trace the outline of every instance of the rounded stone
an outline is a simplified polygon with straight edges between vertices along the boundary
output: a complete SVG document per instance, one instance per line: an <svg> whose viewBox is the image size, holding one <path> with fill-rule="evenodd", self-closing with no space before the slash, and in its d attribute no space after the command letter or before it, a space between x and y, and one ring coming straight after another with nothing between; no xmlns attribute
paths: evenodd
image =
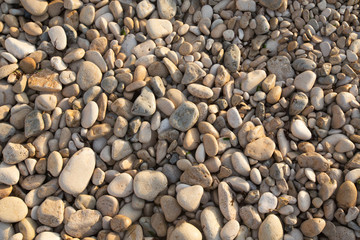
<svg viewBox="0 0 360 240"><path fill-rule="evenodd" d="M89 61L85 61L80 64L79 70L77 74L77 77L76 81L79 85L81 89L85 91L92 87L97 85L101 82L102 76L101 70L98 67L98 66L93 63Z"/></svg>
<svg viewBox="0 0 360 240"><path fill-rule="evenodd" d="M135 176L133 184L134 188L134 191L137 197L148 201L152 201L156 198L159 193L166 189L168 182L166 177L162 172L150 170L146 170L140 172Z"/></svg>
<svg viewBox="0 0 360 240"><path fill-rule="evenodd" d="M338 207L345 209L352 207L356 205L357 197L357 191L356 187L354 183L350 181L345 181L345 182L341 184L338 190L336 195L336 199Z"/></svg>
<svg viewBox="0 0 360 240"><path fill-rule="evenodd" d="M13 223L18 222L25 218L28 213L28 208L23 200L17 197L9 196L11 197L6 197L0 200L0 221L6 223Z"/></svg>
<svg viewBox="0 0 360 240"><path fill-rule="evenodd" d="M322 232L325 227L326 223L322 218L312 218L314 219L309 219L305 221L301 224L300 228L303 234L308 237L314 237L318 235Z"/></svg>
<svg viewBox="0 0 360 240"><path fill-rule="evenodd" d="M84 108L82 112L81 124L83 128L90 128L96 121L98 117L99 111L99 109L97 103L93 101L89 101Z"/></svg>
<svg viewBox="0 0 360 240"><path fill-rule="evenodd" d="M116 232L121 232L125 231L129 228L132 223L131 219L128 217L120 214L118 215L117 215L111 219L110 224L111 229Z"/></svg>
<svg viewBox="0 0 360 240"><path fill-rule="evenodd" d="M186 101L177 108L171 115L169 121L170 121L170 125L176 129L177 129L184 132L188 130L195 125L199 117L199 111L194 103L187 101Z"/></svg>
<svg viewBox="0 0 360 240"><path fill-rule="evenodd" d="M95 153L91 148L85 147L75 153L68 161L66 165L61 173L59 177L59 185L64 192L74 195L77 195L84 191L88 184L94 171L95 167L96 158Z"/></svg>
<svg viewBox="0 0 360 240"><path fill-rule="evenodd" d="M110 183L107 188L108 193L113 196L121 198L124 198L132 194L133 190L133 181L132 177L128 174L126 173L122 173L114 178Z"/></svg>
<svg viewBox="0 0 360 240"><path fill-rule="evenodd" d="M34 59L30 57L26 57L22 59L19 64L20 69L25 73L30 74L35 72L36 68L36 63Z"/></svg>
<svg viewBox="0 0 360 240"><path fill-rule="evenodd" d="M282 240L283 238L283 229L282 224L280 220L276 215L270 213L260 225L258 234L259 240Z"/></svg>

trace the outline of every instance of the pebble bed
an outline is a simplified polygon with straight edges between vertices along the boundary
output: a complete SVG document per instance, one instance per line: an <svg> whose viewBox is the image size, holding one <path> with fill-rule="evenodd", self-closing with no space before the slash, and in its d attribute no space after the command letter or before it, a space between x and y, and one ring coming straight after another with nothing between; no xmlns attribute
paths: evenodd
<svg viewBox="0 0 360 240"><path fill-rule="evenodd" d="M42 0L0 0L0 240L7 240L162 240L360 240L360 112L359 108L360 42L360 0Z"/></svg>

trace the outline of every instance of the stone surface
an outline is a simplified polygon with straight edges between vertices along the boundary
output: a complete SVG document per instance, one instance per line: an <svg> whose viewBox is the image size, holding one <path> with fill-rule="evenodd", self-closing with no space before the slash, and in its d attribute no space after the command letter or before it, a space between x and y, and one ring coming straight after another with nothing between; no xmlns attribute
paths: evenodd
<svg viewBox="0 0 360 240"><path fill-rule="evenodd" d="M204 77L205 77L206 73L203 69L201 69L199 65L195 63L190 62L185 64L185 72L181 81L182 84L188 84L193 83Z"/></svg>
<svg viewBox="0 0 360 240"><path fill-rule="evenodd" d="M28 80L28 87L32 89L37 91L58 92L62 90L62 86L59 80L59 74L49 69L44 69L32 75Z"/></svg>
<svg viewBox="0 0 360 240"><path fill-rule="evenodd" d="M177 201L182 208L189 212L192 212L198 209L204 190L203 189L200 185L196 185L188 187L187 187L180 190L177 194Z"/></svg>
<svg viewBox="0 0 360 240"><path fill-rule="evenodd" d="M246 147L244 153L245 155L260 161L263 161L269 159L272 155L275 149L275 144L270 138L266 137L262 138L260 138L246 145Z"/></svg>
<svg viewBox="0 0 360 240"><path fill-rule="evenodd" d="M338 190L336 195L336 199L338 206L345 209L355 206L357 199L357 190L355 184L350 181L345 181L345 182L341 184Z"/></svg>
<svg viewBox="0 0 360 240"><path fill-rule="evenodd" d="M303 234L308 237L314 237L318 235L322 232L325 227L326 223L323 219L319 218L312 218L314 219L309 219L305 221L301 224L300 228Z"/></svg>
<svg viewBox="0 0 360 240"><path fill-rule="evenodd" d="M136 196L142 199L149 201L153 201L158 195L161 192L167 187L167 181L168 183L166 176L161 172L150 170L146 170L140 172L135 176L133 184L134 188L134 192Z"/></svg>
<svg viewBox="0 0 360 240"><path fill-rule="evenodd" d="M5 46L6 50L15 56L16 58L21 59L28 55L28 54L32 53L37 50L36 49L35 46L28 42L21 40L19 40L15 38L10 37L5 40Z"/></svg>
<svg viewBox="0 0 360 240"><path fill-rule="evenodd" d="M92 176L95 166L95 154L93 150L89 148L85 147L74 154L68 161L64 168L59 177L59 185L64 192L74 195L77 195L84 191Z"/></svg>
<svg viewBox="0 0 360 240"><path fill-rule="evenodd" d="M267 68L269 72L275 74L278 81L284 81L288 78L291 78L295 76L295 73L293 68L292 67L288 58L284 56L277 56L273 57L267 61ZM281 2L281 0L277 0L276 2ZM271 1L265 1L268 2L273 2Z"/></svg>
<svg viewBox="0 0 360 240"><path fill-rule="evenodd" d="M50 227L56 227L60 225L63 222L64 218L64 209L65 207L63 202L61 198L51 196L51 197L46 198L44 202L42 202L42 203L37 210L37 215L38 219L41 223Z"/></svg>
<svg viewBox="0 0 360 240"><path fill-rule="evenodd" d="M66 233L73 237L80 238L88 237L93 235L97 233L102 227L102 220L101 222L102 217L101 213L96 210L86 209L84 210L79 210L71 214L68 220L65 225L64 229L65 229Z"/></svg>
<svg viewBox="0 0 360 240"><path fill-rule="evenodd" d="M273 214L269 214L261 224L258 232L259 240L279 240L283 239L283 228L279 218L275 215Z"/></svg>
<svg viewBox="0 0 360 240"><path fill-rule="evenodd" d="M138 116L150 116L154 114L156 110L156 107L155 96L152 91L148 87L144 87L141 91L140 95L136 98L132 106L131 113Z"/></svg>
<svg viewBox="0 0 360 240"><path fill-rule="evenodd" d="M133 193L133 181L132 177L128 174L126 173L122 173L114 178L110 183L107 188L108 193L113 196L121 198L124 198L128 196Z"/></svg>
<svg viewBox="0 0 360 240"><path fill-rule="evenodd" d="M170 34L173 30L173 28L171 22L167 20L163 19L151 19L147 21L146 28L147 32L150 37L150 38L155 39L165 37Z"/></svg>
<svg viewBox="0 0 360 240"><path fill-rule="evenodd" d="M15 223L20 221L25 218L28 213L28 208L23 200L17 197L9 196L11 197L7 197L0 200L0 221L4 223Z"/></svg>
<svg viewBox="0 0 360 240"><path fill-rule="evenodd" d="M202 238L201 232L194 226L192 224L188 223L185 221L180 221L175 227L175 228L170 235L169 240L183 239L201 240Z"/></svg>
<svg viewBox="0 0 360 240"><path fill-rule="evenodd" d="M80 64L79 71L78 70L76 81L79 85L81 89L86 91L87 90L92 87L97 85L101 82L102 76L102 74L99 68L93 63L89 61L85 61Z"/></svg>
<svg viewBox="0 0 360 240"><path fill-rule="evenodd" d="M179 130L184 132L188 130L194 126L197 121L199 117L199 111L196 105L190 101L186 101L177 108L171 115L169 121L171 126Z"/></svg>

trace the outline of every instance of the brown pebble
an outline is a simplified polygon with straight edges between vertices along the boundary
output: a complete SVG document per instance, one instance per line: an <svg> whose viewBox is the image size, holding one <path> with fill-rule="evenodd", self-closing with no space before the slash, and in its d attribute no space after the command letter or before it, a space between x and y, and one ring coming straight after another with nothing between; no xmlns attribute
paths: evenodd
<svg viewBox="0 0 360 240"><path fill-rule="evenodd" d="M36 63L34 59L29 57L26 57L20 61L19 65L21 70L26 73L29 74L34 73L36 69Z"/></svg>
<svg viewBox="0 0 360 240"><path fill-rule="evenodd" d="M110 226L113 231L118 232L122 232L127 230L127 229L132 223L131 219L126 216L119 214L120 215L116 215L110 222Z"/></svg>
<svg viewBox="0 0 360 240"><path fill-rule="evenodd" d="M340 188L338 190L336 197L336 199L338 207L345 209L350 208L348 207L353 207L356 205L357 197L357 190L355 184L350 181L345 181L345 182L341 184Z"/></svg>

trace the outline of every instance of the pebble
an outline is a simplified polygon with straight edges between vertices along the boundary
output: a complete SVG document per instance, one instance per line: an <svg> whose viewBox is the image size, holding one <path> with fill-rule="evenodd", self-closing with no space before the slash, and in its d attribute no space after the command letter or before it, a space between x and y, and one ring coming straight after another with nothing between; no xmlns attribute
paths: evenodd
<svg viewBox="0 0 360 240"><path fill-rule="evenodd" d="M48 8L48 3L47 1L37 0L31 1L33 0L21 0L20 2L27 12L28 12L34 16L40 16L46 13L46 12Z"/></svg>
<svg viewBox="0 0 360 240"><path fill-rule="evenodd" d="M64 30L61 26L54 26L49 29L48 34L52 44L58 50L64 50L66 47L67 43L67 39L66 34Z"/></svg>
<svg viewBox="0 0 360 240"><path fill-rule="evenodd" d="M35 104L36 108L42 111L50 111L54 110L57 104L57 99L55 95L49 94L42 94L35 98Z"/></svg>
<svg viewBox="0 0 360 240"><path fill-rule="evenodd" d="M160 198L160 204L161 208L163 211L166 221L171 222L175 221L181 213L182 211L181 207L178 203L176 199L174 197L167 195L165 195Z"/></svg>
<svg viewBox="0 0 360 240"><path fill-rule="evenodd" d="M1 162L0 165L0 183L6 184L9 185L14 185L18 183L20 177L20 173L16 165L11 165L4 163L6 162Z"/></svg>
<svg viewBox="0 0 360 240"><path fill-rule="evenodd" d="M272 193L268 192L262 194L259 200L258 207L258 211L261 213L269 213L276 209L278 201L276 197Z"/></svg>
<svg viewBox="0 0 360 240"><path fill-rule="evenodd" d="M234 220L231 220L227 222L222 229L220 235L222 239L226 240L230 240L235 239L240 229L240 225L238 221Z"/></svg>
<svg viewBox="0 0 360 240"><path fill-rule="evenodd" d="M203 69L201 69L199 65L195 63L191 62L187 62L185 66L185 72L182 78L181 83L184 84L188 84L193 83L204 77L205 77L206 73Z"/></svg>
<svg viewBox="0 0 360 240"><path fill-rule="evenodd" d="M326 223L322 218L313 218L305 221L301 224L300 228L303 234L308 237L314 237L318 235L324 230Z"/></svg>
<svg viewBox="0 0 360 240"><path fill-rule="evenodd" d="M260 138L246 145L245 151L244 153L245 155L250 157L259 161L263 161L269 159L273 155L275 148L275 144L270 138L266 137L262 138Z"/></svg>
<svg viewBox="0 0 360 240"><path fill-rule="evenodd" d="M161 0L157 1L157 10L160 17L160 18L169 20L173 18L176 14L177 9L176 6L176 1L174 0Z"/></svg>
<svg viewBox="0 0 360 240"><path fill-rule="evenodd" d="M194 83L187 85L187 89L191 95L192 95L199 98L206 99L210 98L214 95L213 91L209 88L205 86L198 84Z"/></svg>
<svg viewBox="0 0 360 240"><path fill-rule="evenodd" d="M65 228L66 233L75 238L83 238L88 237L94 235L99 231L102 229L102 220L101 222L102 217L101 213L99 211L90 209L86 209L82 210L79 210L71 214L65 224L64 230Z"/></svg>
<svg viewBox="0 0 360 240"><path fill-rule="evenodd" d="M36 50L35 46L28 42L21 40L16 39L11 37L10 37L5 40L5 46L6 50L17 58L19 59L23 59L25 57L29 54L35 52Z"/></svg>
<svg viewBox="0 0 360 240"><path fill-rule="evenodd" d="M238 10L248 12L248 11L251 12L255 12L256 10L256 2L252 0L237 0L236 2L236 6Z"/></svg>
<svg viewBox="0 0 360 240"><path fill-rule="evenodd" d="M257 210L254 206L248 205L249 206L244 206L240 208L239 214L241 218L246 226L252 229L257 229L259 228L262 221L259 214Z"/></svg>
<svg viewBox="0 0 360 240"><path fill-rule="evenodd" d="M267 61L267 68L269 72L276 75L276 80L279 81L284 81L289 78L291 78L295 76L295 73L288 58L284 56L275 56L273 57ZM277 0L277 2L279 1L281 0Z"/></svg>
<svg viewBox="0 0 360 240"><path fill-rule="evenodd" d="M130 155L133 151L133 150L130 143L121 139L116 139L112 144L112 151L111 155L114 160L117 161L118 161Z"/></svg>
<svg viewBox="0 0 360 240"><path fill-rule="evenodd" d="M79 70L77 74L76 81L79 85L81 89L85 91L92 87L97 85L101 82L102 76L102 74L99 68L93 63L89 61L83 61L80 65Z"/></svg>
<svg viewBox="0 0 360 240"><path fill-rule="evenodd" d="M132 177L128 174L126 173L122 173L114 178L110 183L107 188L108 193L113 196L121 198L124 198L128 196L133 193L133 181Z"/></svg>
<svg viewBox="0 0 360 240"><path fill-rule="evenodd" d="M50 227L56 227L60 225L63 222L64 218L64 209L65 207L63 202L61 198L55 197L50 196L43 201L37 210L37 215L38 219L41 223Z"/></svg>
<svg viewBox="0 0 360 240"><path fill-rule="evenodd" d="M111 229L116 232L122 232L127 230L132 223L131 219L126 216L119 214L117 215L111 219L110 224Z"/></svg>
<svg viewBox="0 0 360 240"><path fill-rule="evenodd" d="M266 72L263 70L256 70L247 74L247 75L246 79L242 82L241 86L241 90L242 90L251 94L255 93L258 86L266 77Z"/></svg>
<svg viewBox="0 0 360 240"><path fill-rule="evenodd" d="M305 212L310 208L311 203L311 199L309 193L303 190L299 192L297 198L298 206L300 210L300 211Z"/></svg>
<svg viewBox="0 0 360 240"><path fill-rule="evenodd" d="M155 96L152 91L148 87L144 87L141 91L140 95L136 98L132 107L131 112L133 114L139 116L150 116L154 114L156 110L156 103Z"/></svg>
<svg viewBox="0 0 360 240"><path fill-rule="evenodd" d="M91 178L92 175L95 168L95 153L91 148L85 147L75 153L68 161L61 173L59 177L59 185L61 189L67 193L74 195L77 195L84 191Z"/></svg>
<svg viewBox="0 0 360 240"><path fill-rule="evenodd" d="M220 182L218 186L219 204L220 210L223 215L225 219L229 220L238 218L238 205L234 198L234 193L226 182Z"/></svg>
<svg viewBox="0 0 360 240"><path fill-rule="evenodd" d="M202 227L204 234L207 239L220 239L220 234L222 226L222 222L223 218L218 208L213 206L208 206L201 212L200 219Z"/></svg>
<svg viewBox="0 0 360 240"><path fill-rule="evenodd" d="M224 56L224 66L231 72L236 72L240 65L241 56L239 47L237 45L233 44L231 44L226 50ZM253 5L255 6L255 2L251 0L252 1L237 1L237 6L239 6L239 2L246 2L243 4L249 4L246 6L249 6L248 8L249 8L253 9L252 6L251 6L248 5ZM248 10L245 11L251 11L250 9Z"/></svg>
<svg viewBox="0 0 360 240"><path fill-rule="evenodd" d="M336 195L336 199L338 206L345 209L355 206L357 199L357 190L355 186L355 184L350 181L345 181L345 182L341 184L338 190Z"/></svg>
<svg viewBox="0 0 360 240"><path fill-rule="evenodd" d="M0 221L4 223L15 223L20 221L25 218L28 213L28 208L23 200L17 197L11 196L0 199Z"/></svg>
<svg viewBox="0 0 360 240"><path fill-rule="evenodd" d="M283 228L280 220L277 216L273 214L269 214L264 220L261 224L258 232L259 240L279 240L283 239Z"/></svg>
<svg viewBox="0 0 360 240"><path fill-rule="evenodd" d="M38 72L32 75L28 80L28 87L32 89L37 91L58 92L62 90L62 86L59 80L59 74L50 70L51 69L45 69L43 70Z"/></svg>
<svg viewBox="0 0 360 240"><path fill-rule="evenodd" d="M296 159L301 167L307 167L311 168L316 171L326 171L329 169L330 163L322 156L318 153L314 152L306 152L308 153L304 153L296 157Z"/></svg>
<svg viewBox="0 0 360 240"><path fill-rule="evenodd" d="M169 119L170 125L174 128L184 132L188 130L194 126L197 121L199 117L199 111L196 105L190 101L186 101L177 108L171 115Z"/></svg>
<svg viewBox="0 0 360 240"><path fill-rule="evenodd" d="M177 201L182 208L189 212L193 212L193 211L197 210L200 204L200 201L203 195L204 191L204 189L199 185L196 185L188 187L181 189L177 194L177 198L176 196Z"/></svg>
<svg viewBox="0 0 360 240"><path fill-rule="evenodd" d="M136 196L142 199L149 201L153 201L158 195L161 192L167 187L168 182L166 177L162 172L150 170L146 170L140 172L135 176L133 184L134 188L134 192Z"/></svg>
<svg viewBox="0 0 360 240"><path fill-rule="evenodd" d="M36 236L35 240L45 240L49 239L56 240L61 240L60 234L52 232L49 232L45 231L40 233Z"/></svg>
<svg viewBox="0 0 360 240"><path fill-rule="evenodd" d="M187 240L201 240L202 238L201 232L194 226L191 224L185 221L180 221L180 222L176 224L175 228L171 233L169 239L170 240L182 239Z"/></svg>
<svg viewBox="0 0 360 240"><path fill-rule="evenodd" d="M3 162L9 164L16 164L23 161L24 160L29 156L29 152L28 149L23 146L24 145L9 142L4 148L2 152L3 158Z"/></svg>
<svg viewBox="0 0 360 240"><path fill-rule="evenodd" d="M227 112L227 120L230 126L231 127L235 129L236 128L240 127L243 122L243 121L239 113L239 112L236 107L231 107Z"/></svg>
<svg viewBox="0 0 360 240"><path fill-rule="evenodd" d="M292 64L293 68L297 71L300 72L304 72L310 70L314 70L316 67L316 63L310 59L304 58L297 58Z"/></svg>
<svg viewBox="0 0 360 240"><path fill-rule="evenodd" d="M169 35L173 30L173 27L170 21L169 20L161 19L149 19L146 24L146 30L151 39L155 39L165 37Z"/></svg>
<svg viewBox="0 0 360 240"><path fill-rule="evenodd" d="M99 114L99 109L97 104L93 101L89 101L84 108L82 112L81 125L84 128L89 128L92 126L93 126L97 119Z"/></svg>
<svg viewBox="0 0 360 240"><path fill-rule="evenodd" d="M309 92L312 88L316 80L316 75L314 72L310 71L305 71L295 77L294 84L294 85L296 88L297 89L304 92Z"/></svg>
<svg viewBox="0 0 360 240"><path fill-rule="evenodd" d="M301 120L296 120L292 122L291 127L291 133L296 137L302 140L310 140L312 136L312 135L310 131L307 127L305 123Z"/></svg>
<svg viewBox="0 0 360 240"><path fill-rule="evenodd" d="M26 73L31 74L35 72L36 68L36 63L34 59L30 57L26 57L22 59L19 64L20 69L24 71Z"/></svg>

